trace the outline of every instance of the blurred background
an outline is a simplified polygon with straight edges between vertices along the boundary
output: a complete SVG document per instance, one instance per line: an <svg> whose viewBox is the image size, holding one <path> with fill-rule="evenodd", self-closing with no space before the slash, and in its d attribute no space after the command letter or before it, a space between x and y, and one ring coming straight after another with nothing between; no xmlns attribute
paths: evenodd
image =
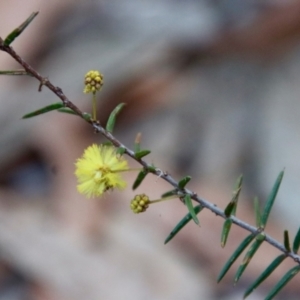
<svg viewBox="0 0 300 300"><path fill-rule="evenodd" d="M137 133L142 131L142 147L153 151L148 160L178 178L189 174L193 178L189 186L201 196L222 208L228 203L235 180L243 172L244 183L237 216L251 224L255 224L252 201L256 194L263 204L279 172L285 167L285 176L266 231L281 242L284 229L288 229L292 237L298 231L300 206L300 133L300 84L300 1L236 0L106 0L74 1L2 0L0 4L0 37L4 37L27 18L34 11L40 10L38 17L13 44L14 49L37 70L62 89L69 98L84 111L91 112L90 97L82 93L84 74L92 68L104 73L105 84L98 98L100 123L104 124L111 110L120 102L126 102L127 106L118 119L115 135L131 148ZM216 279L224 263L247 233L234 227L225 249L221 249L219 240L223 221L205 210L200 215L201 229L191 223L169 244L163 246L163 240L186 213L186 209L180 201L167 202L151 206L146 214L134 215L128 206L135 194L129 188L136 174L127 174L128 188L123 192L113 192L100 199L88 200L77 193L74 163L88 145L105 141L89 125L78 118L54 112L28 120L20 120L24 114L59 100L46 89L38 93L38 84L33 78L1 76L0 81L0 300L165 299L241 299L246 287L257 277L279 252L265 244L251 263L237 286L233 287L233 276L238 264L234 265L231 272L217 285ZM147 193L152 200L171 188L159 179L149 176L136 193ZM248 299L262 299L266 293L293 264L287 261ZM295 278L276 299L299 299L299 279ZM20 68L6 53L0 53L0 70Z"/></svg>

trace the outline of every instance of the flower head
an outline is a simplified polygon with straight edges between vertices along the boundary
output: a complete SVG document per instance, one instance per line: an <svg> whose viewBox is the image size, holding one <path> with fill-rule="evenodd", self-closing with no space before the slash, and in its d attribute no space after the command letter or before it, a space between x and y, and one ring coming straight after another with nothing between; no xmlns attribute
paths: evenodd
<svg viewBox="0 0 300 300"><path fill-rule="evenodd" d="M131 210L136 214L138 214L144 212L148 209L149 205L152 204L174 199L179 197L177 195L173 195L159 199L155 200L150 200L148 196L145 194L138 194L131 200L130 205Z"/></svg>
<svg viewBox="0 0 300 300"><path fill-rule="evenodd" d="M91 93L91 91L94 95L97 91L100 91L103 85L103 76L102 74L95 70L90 70L92 71L87 72L85 76L85 82L84 80L85 87L83 92L86 93Z"/></svg>
<svg viewBox="0 0 300 300"><path fill-rule="evenodd" d="M150 203L149 198L148 196L144 194L139 194L141 195L136 195L132 200L130 206L132 211L137 214L143 212L145 212L147 208L148 208Z"/></svg>
<svg viewBox="0 0 300 300"><path fill-rule="evenodd" d="M119 173L120 172L128 170L128 164L125 159L116 153L114 147L93 144L86 149L81 159L80 157L75 164L76 168L75 174L78 180L78 184L77 188L80 193L85 194L88 198L100 196L105 192L114 188L122 189L126 187L126 182L121 177Z"/></svg>

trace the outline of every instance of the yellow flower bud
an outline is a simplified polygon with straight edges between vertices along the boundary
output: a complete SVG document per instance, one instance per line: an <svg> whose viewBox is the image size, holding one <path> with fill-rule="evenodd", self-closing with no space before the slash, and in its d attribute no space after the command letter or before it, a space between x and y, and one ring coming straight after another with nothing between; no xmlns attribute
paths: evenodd
<svg viewBox="0 0 300 300"><path fill-rule="evenodd" d="M95 94L98 91L100 91L103 85L103 75L98 71L90 70L92 71L87 72L85 76L84 85L85 83L84 93L91 93L91 92Z"/></svg>
<svg viewBox="0 0 300 300"><path fill-rule="evenodd" d="M139 194L141 195L136 195L132 200L130 206L133 212L136 213L140 213L146 211L146 210L149 206L149 201L150 203L149 197L144 194Z"/></svg>

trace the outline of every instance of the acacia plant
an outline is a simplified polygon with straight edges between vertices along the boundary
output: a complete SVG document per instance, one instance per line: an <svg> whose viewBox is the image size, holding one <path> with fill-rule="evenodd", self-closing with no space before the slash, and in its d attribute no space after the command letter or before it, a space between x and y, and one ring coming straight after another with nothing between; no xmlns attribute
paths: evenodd
<svg viewBox="0 0 300 300"><path fill-rule="evenodd" d="M265 270L248 288L244 294L244 299L255 289L287 258L294 260L296 266L289 270L267 295L264 299L272 299L300 270L300 256L297 254L300 246L300 227L291 246L288 230L283 231L283 244L277 241L264 231L284 174L284 171L280 172L262 210L256 197L254 200L254 208L256 220L256 226L252 226L235 216L243 179L241 175L237 180L233 193L232 199L223 210L212 203L204 199L186 187L191 179L188 175L178 181L160 168L147 162L144 158L150 153L149 149L141 149L139 134L136 139L133 150L127 147L113 135L114 126L118 115L124 107L124 103L120 103L112 112L104 128L97 120L96 111L96 93L101 90L103 83L103 75L97 71L90 71L85 75L84 86L84 93L92 94L92 114L84 112L68 99L60 87L55 86L48 78L41 75L30 65L11 47L11 43L18 37L39 13L34 11L25 22L15 29L4 39L0 38L0 50L6 52L22 66L21 70L15 70L0 71L1 75L30 75L38 81L40 88L44 86L51 90L61 101L47 106L27 114L22 118L31 118L52 111L57 111L78 116L90 125L91 129L105 137L108 141L101 145L93 144L86 149L82 157L77 160L75 174L78 180L78 191L88 197L99 197L107 191L116 188L123 189L127 184L122 178L121 173L130 170L126 157L130 157L141 165L136 179L131 186L134 191L150 172L169 183L171 188L163 194L161 199L155 200L150 200L148 195L142 194L136 195L129 205L134 213L141 213L146 211L150 204L176 198L181 200L187 208L187 214L177 224L165 240L165 244L172 240L181 229L189 222L193 220L196 224L199 224L198 214L205 208L225 220L221 234L221 247L225 246L232 224L237 225L250 233L240 244L225 264L216 280L220 282L234 262L248 246L247 251L242 262L237 271L234 279L235 283L239 280L252 258L263 242L268 243L279 250L282 254L275 258Z"/></svg>

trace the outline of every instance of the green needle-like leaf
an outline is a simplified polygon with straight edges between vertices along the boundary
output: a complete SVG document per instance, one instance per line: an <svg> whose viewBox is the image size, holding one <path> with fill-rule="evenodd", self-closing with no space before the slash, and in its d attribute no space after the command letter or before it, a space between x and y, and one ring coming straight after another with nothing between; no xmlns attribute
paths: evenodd
<svg viewBox="0 0 300 300"><path fill-rule="evenodd" d="M285 249L289 252L291 252L290 242L289 237L288 231L286 229L284 232L284 243Z"/></svg>
<svg viewBox="0 0 300 300"><path fill-rule="evenodd" d="M237 198L239 194L242 186L243 179L243 175L241 174L236 181L234 190L233 197L236 197L237 195Z"/></svg>
<svg viewBox="0 0 300 300"><path fill-rule="evenodd" d="M186 176L180 180L178 184L178 186L180 189L184 189L187 183L191 180L191 176Z"/></svg>
<svg viewBox="0 0 300 300"><path fill-rule="evenodd" d="M26 28L33 20L38 14L40 12L33 12L20 26L15 29L5 38L4 43L5 46L9 46Z"/></svg>
<svg viewBox="0 0 300 300"><path fill-rule="evenodd" d="M278 191L284 174L284 171L281 171L278 176L276 181L268 198L264 208L261 220L261 224L264 229L266 225L267 224L268 218L272 208Z"/></svg>
<svg viewBox="0 0 300 300"><path fill-rule="evenodd" d="M237 180L235 184L235 187L233 192L231 201L229 203L226 207L224 211L226 217L228 217L231 215L235 215L236 211L237 204L240 193L243 180L243 176L241 175L240 175Z"/></svg>
<svg viewBox="0 0 300 300"><path fill-rule="evenodd" d="M189 212L175 227L168 236L165 240L164 244L166 244L175 237L180 230L192 220L192 216ZM204 208L200 205L196 206L195 205L194 210L195 214L201 213L199 212Z"/></svg>
<svg viewBox="0 0 300 300"><path fill-rule="evenodd" d="M231 228L232 222L232 220L230 219L226 219L223 225L223 227L221 237L221 246L222 248L225 247L229 233Z"/></svg>
<svg viewBox="0 0 300 300"><path fill-rule="evenodd" d="M58 112L70 114L78 116L78 114L71 109L69 108L61 108L57 110Z"/></svg>
<svg viewBox="0 0 300 300"><path fill-rule="evenodd" d="M176 189L172 189L174 190L171 190L161 195L163 196L160 197L164 198L169 197L175 195L179 194L178 193L178 190Z"/></svg>
<svg viewBox="0 0 300 300"><path fill-rule="evenodd" d="M133 184L132 189L135 190L142 182L145 178L148 173L147 171L143 169L144 170L140 171L134 183Z"/></svg>
<svg viewBox="0 0 300 300"><path fill-rule="evenodd" d="M241 188L242 178L241 175L237 183L239 184L237 187L238 189L234 191L232 200L231 201L227 206L224 211L226 217L228 218L232 215L235 215L237 207L237 203L239 195ZM221 247L225 247L230 231L232 223L232 220L228 219L224 221L221 237Z"/></svg>
<svg viewBox="0 0 300 300"><path fill-rule="evenodd" d="M6 70L0 71L0 75L5 75L20 76L20 75L23 76L23 75L32 76L32 75L28 73L23 69L19 70Z"/></svg>
<svg viewBox="0 0 300 300"><path fill-rule="evenodd" d="M280 290L300 271L300 267L299 265L289 270L275 286L270 292L265 299L265 300L269 300L273 299Z"/></svg>
<svg viewBox="0 0 300 300"><path fill-rule="evenodd" d="M187 193L184 197L184 201L194 221L197 225L199 225L199 221L195 212L194 209L192 202L191 196L188 194Z"/></svg>
<svg viewBox="0 0 300 300"><path fill-rule="evenodd" d="M250 248L246 254L241 265L239 267L236 273L234 281L235 281L235 284L239 279L250 262L252 258L263 242L265 238L265 234L263 233L258 234L255 239Z"/></svg>
<svg viewBox="0 0 300 300"><path fill-rule="evenodd" d="M230 217L231 213L232 214L236 207L236 203L231 201L226 207L224 211L224 213L227 218Z"/></svg>
<svg viewBox="0 0 300 300"><path fill-rule="evenodd" d="M294 239L293 246L293 252L296 253L298 252L300 244L300 226L298 230L298 231Z"/></svg>
<svg viewBox="0 0 300 300"><path fill-rule="evenodd" d="M261 214L259 204L258 197L255 197L254 200L254 207L256 222L256 226L259 228L261 228Z"/></svg>
<svg viewBox="0 0 300 300"><path fill-rule="evenodd" d="M286 256L287 255L283 254L281 255L280 255L271 262L271 263L263 272L251 285L246 291L244 295L244 299L253 292L253 290L257 288L275 269L281 264L286 257Z"/></svg>
<svg viewBox="0 0 300 300"><path fill-rule="evenodd" d="M135 158L140 159L145 156L151 153L151 151L149 150L140 150L140 151L135 153Z"/></svg>
<svg viewBox="0 0 300 300"><path fill-rule="evenodd" d="M42 114L55 110L59 109L65 106L64 105L62 102L57 102L42 108L33 112L27 114L22 117L24 119L25 119L37 116L41 114Z"/></svg>
<svg viewBox="0 0 300 300"><path fill-rule="evenodd" d="M250 243L255 237L255 235L253 234L251 234L247 236L238 247L225 264L220 273L218 277L217 282L220 282L222 279L226 274L232 265L244 250Z"/></svg>
<svg viewBox="0 0 300 300"><path fill-rule="evenodd" d="M125 105L125 103L119 103L111 113L108 120L106 125L106 129L107 131L112 133L114 129L115 124L117 115L119 114Z"/></svg>

